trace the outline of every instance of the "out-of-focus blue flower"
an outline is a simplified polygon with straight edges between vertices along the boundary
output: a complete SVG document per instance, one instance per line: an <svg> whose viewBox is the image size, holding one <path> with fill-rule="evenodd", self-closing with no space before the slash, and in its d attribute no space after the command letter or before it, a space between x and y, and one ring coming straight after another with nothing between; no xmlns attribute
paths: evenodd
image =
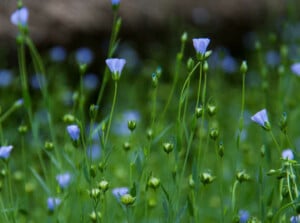
<svg viewBox="0 0 300 223"><path fill-rule="evenodd" d="M30 85L31 83L32 88L38 90L46 86L47 81L46 80L45 76L41 74L36 74L32 76L31 75L30 81Z"/></svg>
<svg viewBox="0 0 300 223"><path fill-rule="evenodd" d="M96 74L88 73L90 74L86 74L83 79L83 83L85 88L89 90L95 90L97 87L99 83L99 80Z"/></svg>
<svg viewBox="0 0 300 223"><path fill-rule="evenodd" d="M139 112L135 110L128 110L124 112L121 115L117 116L113 124L113 130L116 134L126 136L124 135L128 135L131 133L129 129L128 128L128 121L133 120L137 122L139 122L141 117Z"/></svg>
<svg viewBox="0 0 300 223"><path fill-rule="evenodd" d="M295 64L291 65L291 71L298 76L300 76L300 63L293 63Z"/></svg>
<svg viewBox="0 0 300 223"><path fill-rule="evenodd" d="M91 145L91 146L87 148L87 156L92 158L92 160L96 160L100 158L101 154L101 149L99 145L100 144L95 144Z"/></svg>
<svg viewBox="0 0 300 223"><path fill-rule="evenodd" d="M116 5L120 4L120 0L111 0L112 5Z"/></svg>
<svg viewBox="0 0 300 223"><path fill-rule="evenodd" d="M12 24L16 25L17 27L19 24L23 26L27 25L27 24L29 13L28 9L25 7L21 7L23 8L18 9L14 12L12 14L10 18Z"/></svg>
<svg viewBox="0 0 300 223"><path fill-rule="evenodd" d="M47 200L47 206L49 211L54 211L55 208L60 205L61 201L61 199L59 198L53 197L49 197Z"/></svg>
<svg viewBox="0 0 300 223"><path fill-rule="evenodd" d="M127 58L126 61L126 67L135 68L140 64L140 59L138 53L135 49L134 47L133 47L129 44L122 44L118 49L118 54L120 58Z"/></svg>
<svg viewBox="0 0 300 223"><path fill-rule="evenodd" d="M197 53L201 54L201 55L205 54L208 44L209 46L210 40L209 38L194 38L193 41L193 45Z"/></svg>
<svg viewBox="0 0 300 223"><path fill-rule="evenodd" d="M21 98L22 99L17 99L19 100L15 101L14 106L16 107L20 107L24 104L24 100Z"/></svg>
<svg viewBox="0 0 300 223"><path fill-rule="evenodd" d="M119 77L120 77L125 64L126 64L126 60L125 59L113 58L108 58L110 59L106 59L106 63L108 67L113 75L113 79L119 79Z"/></svg>
<svg viewBox="0 0 300 223"><path fill-rule="evenodd" d="M0 87L6 87L10 85L12 81L13 77L12 72L9 70L3 69L1 70L0 71Z"/></svg>
<svg viewBox="0 0 300 223"><path fill-rule="evenodd" d="M240 223L246 223L250 216L248 211L244 210L240 210L239 213L239 215Z"/></svg>
<svg viewBox="0 0 300 223"><path fill-rule="evenodd" d="M72 140L75 141L79 140L80 134L80 128L76 125L70 125L68 126L67 127L67 131Z"/></svg>
<svg viewBox="0 0 300 223"><path fill-rule="evenodd" d="M283 159L292 160L294 159L294 155L291 149L286 149L282 151L282 157Z"/></svg>
<svg viewBox="0 0 300 223"><path fill-rule="evenodd" d="M265 128L269 126L265 126L270 124L268 124L269 122L266 109L264 109L258 112L254 115L251 118L251 120L255 122L261 126Z"/></svg>
<svg viewBox="0 0 300 223"><path fill-rule="evenodd" d="M118 187L120 188L115 188L112 190L112 194L119 200L123 195L124 197L124 195L129 193L129 189L126 187Z"/></svg>
<svg viewBox="0 0 300 223"><path fill-rule="evenodd" d="M13 148L13 146L11 145L7 146L1 146L0 149L0 158L6 159L9 158L11 151Z"/></svg>
<svg viewBox="0 0 300 223"><path fill-rule="evenodd" d="M277 52L273 50L271 50L267 52L265 58L266 56L266 62L269 66L274 67L280 63L280 54Z"/></svg>
<svg viewBox="0 0 300 223"><path fill-rule="evenodd" d="M52 61L57 62L61 62L65 60L66 56L66 52L65 48L64 48L61 46L57 46L52 48L51 48L49 52L50 57Z"/></svg>
<svg viewBox="0 0 300 223"><path fill-rule="evenodd" d="M296 215L298 216L293 216L290 218L290 222L293 223L300 223L300 215Z"/></svg>
<svg viewBox="0 0 300 223"><path fill-rule="evenodd" d="M221 65L223 70L227 73L233 73L237 71L238 67L238 65L235 59L231 56L227 56L222 60Z"/></svg>
<svg viewBox="0 0 300 223"><path fill-rule="evenodd" d="M56 179L60 187L64 189L68 187L71 181L72 176L71 175L69 172L65 172L67 173L60 174L56 176Z"/></svg>
<svg viewBox="0 0 300 223"><path fill-rule="evenodd" d="M77 49L76 54L75 56L78 63L81 64L89 64L93 62L94 56L93 52L88 48L87 47L84 47Z"/></svg>

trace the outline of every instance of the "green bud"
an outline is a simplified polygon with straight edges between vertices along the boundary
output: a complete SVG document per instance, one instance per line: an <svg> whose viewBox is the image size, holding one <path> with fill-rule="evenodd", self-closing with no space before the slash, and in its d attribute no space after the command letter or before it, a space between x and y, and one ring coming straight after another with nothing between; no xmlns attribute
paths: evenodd
<svg viewBox="0 0 300 223"><path fill-rule="evenodd" d="M18 131L20 134L24 134L27 133L28 129L29 128L25 125L21 125L18 127Z"/></svg>
<svg viewBox="0 0 300 223"><path fill-rule="evenodd" d="M94 210L89 216L92 222L97 222L97 219L101 219L102 217L102 216L101 212L97 212L97 214Z"/></svg>
<svg viewBox="0 0 300 223"><path fill-rule="evenodd" d="M128 123L128 128L132 133L136 127L136 121L132 120L129 120Z"/></svg>
<svg viewBox="0 0 300 223"><path fill-rule="evenodd" d="M181 37L181 42L186 42L188 37L188 36L187 32L184 32Z"/></svg>
<svg viewBox="0 0 300 223"><path fill-rule="evenodd" d="M163 143L163 147L164 151L168 154L173 151L174 147L175 146L171 143Z"/></svg>
<svg viewBox="0 0 300 223"><path fill-rule="evenodd" d="M121 201L124 205L129 206L127 205L132 205L135 201L136 198L129 194L126 194L121 197Z"/></svg>
<svg viewBox="0 0 300 223"><path fill-rule="evenodd" d="M90 197L93 199L98 199L100 196L100 192L101 192L99 188L95 188L91 189L91 191L89 193Z"/></svg>
<svg viewBox="0 0 300 223"><path fill-rule="evenodd" d="M22 171L16 171L15 173L14 171L13 177L15 181L20 181L24 179L24 175Z"/></svg>
<svg viewBox="0 0 300 223"><path fill-rule="evenodd" d="M153 73L152 76L152 85L155 89L157 87L158 83L158 77L156 73Z"/></svg>
<svg viewBox="0 0 300 223"><path fill-rule="evenodd" d="M191 58L189 58L187 62L187 69L190 71L193 69L195 64L194 65L194 60Z"/></svg>
<svg viewBox="0 0 300 223"><path fill-rule="evenodd" d="M86 72L87 68L87 64L79 64L80 75L81 74L82 75Z"/></svg>
<svg viewBox="0 0 300 223"><path fill-rule="evenodd" d="M99 171L103 173L106 168L106 167L105 163L101 162L98 164L98 169L101 170Z"/></svg>
<svg viewBox="0 0 300 223"><path fill-rule="evenodd" d="M90 105L90 108L89 109L91 118L95 118L95 116L98 110L99 110L99 106L98 106L94 104Z"/></svg>
<svg viewBox="0 0 300 223"><path fill-rule="evenodd" d="M157 204L156 200L154 198L150 198L148 201L148 206L151 208L155 207Z"/></svg>
<svg viewBox="0 0 300 223"><path fill-rule="evenodd" d="M73 115L69 114L65 114L63 118L63 121L66 123L74 123L75 119L75 117Z"/></svg>
<svg viewBox="0 0 300 223"><path fill-rule="evenodd" d="M236 178L240 183L248 181L251 179L249 173L248 175L245 171L241 171L236 174Z"/></svg>
<svg viewBox="0 0 300 223"><path fill-rule="evenodd" d="M215 179L217 177L212 176L210 173L206 172L204 174L203 172L200 176L200 181L205 185L212 183Z"/></svg>
<svg viewBox="0 0 300 223"><path fill-rule="evenodd" d="M107 191L109 187L109 185L108 181L104 180L103 180L99 182L98 185L99 188L103 193Z"/></svg>
<svg viewBox="0 0 300 223"><path fill-rule="evenodd" d="M16 40L17 45L21 45L24 44L24 40L25 42L24 37L22 34L18 34L20 35L17 35Z"/></svg>
<svg viewBox="0 0 300 223"><path fill-rule="evenodd" d="M160 78L162 74L162 69L159 65L159 67L157 67L156 72L158 78Z"/></svg>
<svg viewBox="0 0 300 223"><path fill-rule="evenodd" d="M150 188L157 189L160 185L160 180L158 178L154 177L150 177L150 179L148 181L148 185Z"/></svg>
<svg viewBox="0 0 300 223"><path fill-rule="evenodd" d="M262 157L266 156L265 155L265 151L266 151L265 145L262 145L260 149L261 158Z"/></svg>
<svg viewBox="0 0 300 223"><path fill-rule="evenodd" d="M240 67L240 71L243 75L244 74L246 73L248 69L247 62L246 61L242 61L242 63Z"/></svg>
<svg viewBox="0 0 300 223"><path fill-rule="evenodd" d="M96 178L96 171L97 169L95 165L91 165L90 168L90 176L94 178L95 176Z"/></svg>
<svg viewBox="0 0 300 223"><path fill-rule="evenodd" d="M194 188L195 184L194 180L192 175L189 175L189 178L188 182L190 187L193 188Z"/></svg>
<svg viewBox="0 0 300 223"><path fill-rule="evenodd" d="M282 45L280 48L280 53L283 58L286 58L288 54L288 47L286 45Z"/></svg>
<svg viewBox="0 0 300 223"><path fill-rule="evenodd" d="M255 49L257 50L261 50L261 45L260 41L256 41L255 44Z"/></svg>
<svg viewBox="0 0 300 223"><path fill-rule="evenodd" d="M203 112L203 108L201 105L199 108L198 106L195 110L195 114L196 118L198 118L202 117L204 110Z"/></svg>
<svg viewBox="0 0 300 223"><path fill-rule="evenodd" d="M7 171L4 169L3 168L0 172L0 174L1 178L5 178L7 174Z"/></svg>
<svg viewBox="0 0 300 223"><path fill-rule="evenodd" d="M210 103L207 105L207 111L210 116L214 116L216 113L217 107L214 105Z"/></svg>
<svg viewBox="0 0 300 223"><path fill-rule="evenodd" d="M24 188L26 193L32 193L36 188L36 184L33 182L28 182L26 183L25 184L25 188Z"/></svg>
<svg viewBox="0 0 300 223"><path fill-rule="evenodd" d="M209 135L211 139L215 141L218 137L219 136L219 132L216 128L212 128L214 129L211 129Z"/></svg>
<svg viewBox="0 0 300 223"><path fill-rule="evenodd" d="M148 129L147 132L147 139L150 140L153 138L153 130L152 129Z"/></svg>
<svg viewBox="0 0 300 223"><path fill-rule="evenodd" d="M280 119L279 126L282 132L285 133L287 132L287 116L286 112L283 112L283 113Z"/></svg>
<svg viewBox="0 0 300 223"><path fill-rule="evenodd" d="M206 51L204 55L204 59L207 60L212 53L212 50L208 50L210 51Z"/></svg>
<svg viewBox="0 0 300 223"><path fill-rule="evenodd" d="M54 149L54 145L53 142L47 141L46 141L44 145L44 148L49 151L52 151Z"/></svg>
<svg viewBox="0 0 300 223"><path fill-rule="evenodd" d="M222 142L220 142L218 146L218 155L222 158L224 155L224 146Z"/></svg>
<svg viewBox="0 0 300 223"><path fill-rule="evenodd" d="M131 147L130 143L128 142L124 142L123 147L123 148L125 151L129 151Z"/></svg>
<svg viewBox="0 0 300 223"><path fill-rule="evenodd" d="M209 67L208 62L206 61L204 61L203 67L203 71L206 72L208 71Z"/></svg>

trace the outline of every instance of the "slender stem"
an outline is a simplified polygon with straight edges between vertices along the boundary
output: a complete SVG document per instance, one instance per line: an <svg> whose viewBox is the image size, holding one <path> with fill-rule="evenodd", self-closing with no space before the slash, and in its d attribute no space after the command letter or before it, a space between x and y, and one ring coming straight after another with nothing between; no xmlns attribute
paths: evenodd
<svg viewBox="0 0 300 223"><path fill-rule="evenodd" d="M239 122L239 129L237 139L236 145L237 143L237 148L239 151L240 145L240 137L243 130L244 122L244 113L245 97L245 78L246 74L244 71L242 79L242 95L241 108L241 112Z"/></svg>
<svg viewBox="0 0 300 223"><path fill-rule="evenodd" d="M232 191L232 212L234 213L232 213L234 216L236 209L235 211L236 207L236 192L237 186L239 182L236 180L234 183Z"/></svg>
<svg viewBox="0 0 300 223"><path fill-rule="evenodd" d="M199 75L198 88L197 95L196 108L198 108L200 100L201 89L202 79L202 72L203 68L202 70L203 65L203 61L199 61L201 62L200 64Z"/></svg>
<svg viewBox="0 0 300 223"><path fill-rule="evenodd" d="M106 146L108 138L110 131L112 119L113 115L116 102L117 95L118 85L118 81L114 81L115 85L114 90L114 94L113 99L112 106L109 119L108 124L107 130L106 131L106 135L104 143L104 146Z"/></svg>
<svg viewBox="0 0 300 223"><path fill-rule="evenodd" d="M181 43L181 47L180 51L177 55L175 69L175 73L173 81L171 90L169 96L167 100L167 102L163 110L162 117L161 115L162 119L165 115L169 107L169 106L174 94L178 80L180 68L181 66L180 67L183 58L184 50L186 41L182 41Z"/></svg>
<svg viewBox="0 0 300 223"><path fill-rule="evenodd" d="M273 130L270 130L270 134L272 139L276 146L278 153L280 154L281 149L272 131Z"/></svg>

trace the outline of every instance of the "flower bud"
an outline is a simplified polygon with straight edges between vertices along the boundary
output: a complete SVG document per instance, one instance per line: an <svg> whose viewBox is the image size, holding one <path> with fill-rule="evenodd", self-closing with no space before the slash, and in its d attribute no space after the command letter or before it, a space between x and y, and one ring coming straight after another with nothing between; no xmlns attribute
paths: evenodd
<svg viewBox="0 0 300 223"><path fill-rule="evenodd" d="M89 216L92 222L97 222L97 219L101 219L102 217L102 216L101 212L97 212L97 214L94 210Z"/></svg>
<svg viewBox="0 0 300 223"><path fill-rule="evenodd" d="M147 132L147 139L150 140L153 138L153 130L152 129L148 129Z"/></svg>
<svg viewBox="0 0 300 223"><path fill-rule="evenodd" d="M248 175L245 171L241 171L236 174L236 178L240 183L248 181L251 179L249 173Z"/></svg>
<svg viewBox="0 0 300 223"><path fill-rule="evenodd" d="M121 201L124 205L129 206L127 205L132 205L135 201L136 198L129 194L126 194L121 197Z"/></svg>
<svg viewBox="0 0 300 223"><path fill-rule="evenodd" d="M29 128L25 125L21 125L18 127L18 131L20 134L24 134L27 133L28 129Z"/></svg>
<svg viewBox="0 0 300 223"><path fill-rule="evenodd" d="M99 108L100 107L94 104L92 104L89 109L91 118L95 118L95 116Z"/></svg>
<svg viewBox="0 0 300 223"><path fill-rule="evenodd" d="M136 122L133 120L129 120L128 123L128 128L132 133L133 131L136 127Z"/></svg>
<svg viewBox="0 0 300 223"><path fill-rule="evenodd" d="M160 180L158 178L154 177L150 177L150 179L148 181L148 186L154 189L157 189L160 185Z"/></svg>
<svg viewBox="0 0 300 223"><path fill-rule="evenodd" d="M108 181L104 180L103 180L99 182L98 185L99 188L103 193L107 191L109 187L109 185Z"/></svg>
<svg viewBox="0 0 300 223"><path fill-rule="evenodd" d="M52 151L54 148L54 144L52 142L48 141L46 141L44 145L44 148L49 151Z"/></svg>
<svg viewBox="0 0 300 223"><path fill-rule="evenodd" d="M152 76L152 85L155 89L157 87L158 83L158 77L156 73L153 73Z"/></svg>
<svg viewBox="0 0 300 223"><path fill-rule="evenodd" d="M194 60L191 58L189 58L187 62L187 68L190 72L194 67Z"/></svg>
<svg viewBox="0 0 300 223"><path fill-rule="evenodd" d="M283 113L280 119L279 126L282 132L285 133L286 133L287 129L287 116L286 112L283 112Z"/></svg>
<svg viewBox="0 0 300 223"><path fill-rule="evenodd" d="M131 147L130 143L128 142L124 142L123 147L123 148L125 151L129 151Z"/></svg>
<svg viewBox="0 0 300 223"><path fill-rule="evenodd" d="M207 172L204 173L203 172L200 176L200 181L205 185L212 183L215 179L216 178L209 173Z"/></svg>
<svg viewBox="0 0 300 223"><path fill-rule="evenodd" d="M245 61L243 61L240 67L240 70L242 74L245 74L246 73L248 69L247 62Z"/></svg>
<svg viewBox="0 0 300 223"><path fill-rule="evenodd" d="M219 132L216 128L212 128L214 129L211 129L209 135L211 139L215 141L218 137L219 136Z"/></svg>
<svg viewBox="0 0 300 223"><path fill-rule="evenodd" d="M206 72L208 71L209 67L208 62L206 61L204 61L203 67L203 71Z"/></svg>
<svg viewBox="0 0 300 223"><path fill-rule="evenodd" d="M98 199L100 196L100 189L96 188L93 188L89 193L90 197L94 199Z"/></svg>
<svg viewBox="0 0 300 223"><path fill-rule="evenodd" d="M73 115L69 114L65 114L63 118L63 121L66 123L73 123L75 121L75 117Z"/></svg>
<svg viewBox="0 0 300 223"><path fill-rule="evenodd" d="M188 37L188 36L187 32L184 32L181 37L181 42L186 42Z"/></svg>
<svg viewBox="0 0 300 223"><path fill-rule="evenodd" d="M220 142L218 146L218 155L222 158L224 155L224 146L222 142Z"/></svg>
<svg viewBox="0 0 300 223"><path fill-rule="evenodd" d="M101 170L99 171L103 173L106 167L105 163L101 162L98 164L98 169Z"/></svg>
<svg viewBox="0 0 300 223"><path fill-rule="evenodd" d="M173 151L174 145L171 143L163 143L163 147L164 151L168 154Z"/></svg>
<svg viewBox="0 0 300 223"><path fill-rule="evenodd" d="M204 110L203 112L203 108L201 105L199 108L198 106L195 110L195 114L196 118L198 118L202 117Z"/></svg>
<svg viewBox="0 0 300 223"><path fill-rule="evenodd" d="M217 107L214 105L209 103L207 106L207 110L209 115L212 116L214 116L216 113Z"/></svg>
<svg viewBox="0 0 300 223"><path fill-rule="evenodd" d="M90 168L90 176L94 178L95 176L96 178L96 171L97 169L95 165L91 165Z"/></svg>
<svg viewBox="0 0 300 223"><path fill-rule="evenodd" d="M188 182L190 187L193 188L194 188L195 184L192 174L190 175L189 176Z"/></svg>

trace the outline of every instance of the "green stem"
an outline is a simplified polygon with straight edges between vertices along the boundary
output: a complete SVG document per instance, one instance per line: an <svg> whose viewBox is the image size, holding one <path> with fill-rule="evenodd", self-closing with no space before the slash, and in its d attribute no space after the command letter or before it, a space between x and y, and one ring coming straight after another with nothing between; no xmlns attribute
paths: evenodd
<svg viewBox="0 0 300 223"><path fill-rule="evenodd" d="M272 139L276 146L278 153L279 153L279 155L281 150L279 145L272 131L273 130L270 130L270 134Z"/></svg>
<svg viewBox="0 0 300 223"><path fill-rule="evenodd" d="M113 115L116 102L117 95L118 85L118 81L114 81L115 83L114 92L112 106L109 119L108 124L108 126L106 131L106 135L104 143L104 146L106 146L110 131L112 119Z"/></svg>
<svg viewBox="0 0 300 223"><path fill-rule="evenodd" d="M198 88L197 95L196 108L198 108L200 100L201 89L202 79L202 72L203 68L202 70L203 65L203 61L200 61L199 77Z"/></svg>
<svg viewBox="0 0 300 223"><path fill-rule="evenodd" d="M241 111L239 123L239 130L237 138L237 148L239 151L240 145L240 136L243 130L244 122L244 113L245 97L245 78L246 74L244 71L242 79L242 96L241 107Z"/></svg>
<svg viewBox="0 0 300 223"><path fill-rule="evenodd" d="M233 186L232 193L232 213L234 216L236 209L236 194L237 186L239 182L236 180Z"/></svg>

